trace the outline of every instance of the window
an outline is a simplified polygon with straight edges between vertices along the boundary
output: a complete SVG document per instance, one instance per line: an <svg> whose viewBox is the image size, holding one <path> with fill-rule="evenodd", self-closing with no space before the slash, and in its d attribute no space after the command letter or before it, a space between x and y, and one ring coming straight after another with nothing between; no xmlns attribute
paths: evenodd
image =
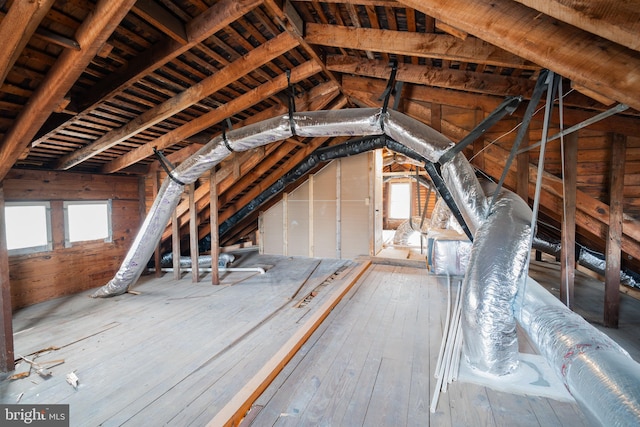
<svg viewBox="0 0 640 427"><path fill-rule="evenodd" d="M98 240L102 240L106 242L112 241L111 212L111 200L106 201L70 201L64 202L65 234L65 246L69 247L76 242Z"/></svg>
<svg viewBox="0 0 640 427"><path fill-rule="evenodd" d="M49 202L6 202L5 207L5 219L7 247L11 255L42 251L51 250L52 246L50 214L50 206Z"/></svg>
<svg viewBox="0 0 640 427"><path fill-rule="evenodd" d="M389 212L389 217L395 219L408 219L410 215L410 202L411 184L407 182L390 183Z"/></svg>

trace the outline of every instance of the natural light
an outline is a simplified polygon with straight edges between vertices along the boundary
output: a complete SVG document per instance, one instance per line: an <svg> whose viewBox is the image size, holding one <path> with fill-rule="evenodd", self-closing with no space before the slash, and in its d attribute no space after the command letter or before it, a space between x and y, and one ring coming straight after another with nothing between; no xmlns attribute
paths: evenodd
<svg viewBox="0 0 640 427"><path fill-rule="evenodd" d="M6 234L7 246L8 250L12 250L28 248L47 248L49 240L47 211L48 205L47 203L12 205L8 203L5 207Z"/></svg>
<svg viewBox="0 0 640 427"><path fill-rule="evenodd" d="M100 240L110 239L110 209L109 202L106 201L102 202L65 202L65 216L67 239L67 243L91 240Z"/></svg>
<svg viewBox="0 0 640 427"><path fill-rule="evenodd" d="M402 183L391 183L390 188L389 217L396 219L407 219L410 215L410 192L411 188L410 183L406 182Z"/></svg>

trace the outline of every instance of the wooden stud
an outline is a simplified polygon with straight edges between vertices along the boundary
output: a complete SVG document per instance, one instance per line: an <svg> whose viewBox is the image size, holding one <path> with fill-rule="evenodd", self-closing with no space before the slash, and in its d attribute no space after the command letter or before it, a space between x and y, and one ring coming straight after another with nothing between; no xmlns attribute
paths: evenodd
<svg viewBox="0 0 640 427"><path fill-rule="evenodd" d="M189 209L189 226L190 244L191 270L192 282L196 284L199 280L199 266L198 260L199 256L198 235L198 212L195 201L195 182L188 185Z"/></svg>
<svg viewBox="0 0 640 427"><path fill-rule="evenodd" d="M171 222L172 224L172 248L173 274L174 280L180 280L181 276L180 265L180 257L181 253L180 244L180 226L176 208L172 214Z"/></svg>
<svg viewBox="0 0 640 427"><path fill-rule="evenodd" d="M618 328L620 296L619 288L620 284L621 252L623 209L624 171L626 147L626 137L619 134L609 134L612 148L610 174L609 230L606 242L605 289L604 304L604 326L614 328Z"/></svg>
<svg viewBox="0 0 640 427"><path fill-rule="evenodd" d="M431 103L431 108L430 127L439 132L441 132L442 126L442 112L441 105L437 103Z"/></svg>
<svg viewBox="0 0 640 427"><path fill-rule="evenodd" d="M529 201L528 193L529 189L529 152L524 152L517 155L516 159L517 163L516 167L517 177L517 193L528 205ZM525 147L529 145L529 133L527 132L524 136L521 146Z"/></svg>
<svg viewBox="0 0 640 427"><path fill-rule="evenodd" d="M5 213L4 192L2 184L0 181L0 231L0 265L0 372L7 372L13 371L15 367L12 319L12 308L10 286L9 264L8 253L5 230Z"/></svg>
<svg viewBox="0 0 640 427"><path fill-rule="evenodd" d="M159 243L156 247L154 253L155 277L162 277L161 262L161 244ZM153 199L155 200L159 190L160 184L160 175L157 170L151 173ZM144 219L144 216L140 217Z"/></svg>
<svg viewBox="0 0 640 427"><path fill-rule="evenodd" d="M215 167L210 172L209 182L210 204L210 222L211 244L211 266L212 270L211 275L212 285L219 285L220 283L218 266L219 252L218 216L218 205L217 184Z"/></svg>
<svg viewBox="0 0 640 427"><path fill-rule="evenodd" d="M561 276L560 299L569 309L573 309L574 295L575 267L576 204L577 176L576 170L578 150L578 133L574 132L565 138L564 157L564 174L563 178L564 184L564 211L561 234Z"/></svg>

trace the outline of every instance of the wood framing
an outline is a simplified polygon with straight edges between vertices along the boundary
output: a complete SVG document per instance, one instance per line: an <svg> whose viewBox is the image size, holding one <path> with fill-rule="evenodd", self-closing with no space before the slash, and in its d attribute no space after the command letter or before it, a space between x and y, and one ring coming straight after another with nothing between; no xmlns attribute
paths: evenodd
<svg viewBox="0 0 640 427"><path fill-rule="evenodd" d="M9 269L9 260L7 246L6 235L3 231L0 235L0 372L9 372L14 370L14 348L12 318L12 310ZM4 192L2 184L0 182L0 230L5 230L6 225L5 220L5 209Z"/></svg>
<svg viewBox="0 0 640 427"><path fill-rule="evenodd" d="M610 186L609 217L608 238L606 242L605 292L604 303L604 323L605 327L617 328L619 319L620 294L619 290L620 284L621 255L623 227L623 204L624 172L626 145L626 137L616 134L610 135L611 145Z"/></svg>
<svg viewBox="0 0 640 427"><path fill-rule="evenodd" d="M189 219L189 244L191 264L191 275L193 284L199 282L199 264L198 223L198 213L195 201L195 183L191 183L188 187Z"/></svg>
<svg viewBox="0 0 640 427"><path fill-rule="evenodd" d="M218 228L218 202L217 185L216 172L214 167L209 174L209 200L210 208L209 212L211 244L211 279L212 285L219 285L220 281L218 264L220 249Z"/></svg>
<svg viewBox="0 0 640 427"><path fill-rule="evenodd" d="M578 148L578 133L572 133L565 138L563 183L564 187L564 205L561 235L561 276L560 299L568 308L573 309L574 301L575 268L576 258L575 259L576 205L577 171L576 171Z"/></svg>

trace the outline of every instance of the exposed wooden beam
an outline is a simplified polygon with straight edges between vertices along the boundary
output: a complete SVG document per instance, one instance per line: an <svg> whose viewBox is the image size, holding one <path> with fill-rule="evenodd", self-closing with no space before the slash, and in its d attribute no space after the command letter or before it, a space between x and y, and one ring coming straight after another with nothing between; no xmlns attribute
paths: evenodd
<svg viewBox="0 0 640 427"><path fill-rule="evenodd" d="M188 43L183 44L171 39L162 39L146 51L136 56L121 70L108 76L93 87L87 98L82 100L81 112L72 120L79 120L88 115L103 99L112 97L126 89L145 76L186 52L236 20L240 18L263 2L260 0L221 0L188 23L186 28ZM59 127L32 142L34 146L46 140L59 131Z"/></svg>
<svg viewBox="0 0 640 427"><path fill-rule="evenodd" d="M578 133L574 132L565 138L564 155L564 170L563 174L564 196L563 201L564 205L563 216L561 231L561 252L560 256L561 268L561 276L560 299L569 309L573 309L574 301L575 266L576 220L576 201L577 179L577 172L576 168L578 156Z"/></svg>
<svg viewBox="0 0 640 427"><path fill-rule="evenodd" d="M619 1L599 0L584 1L580 0L515 0L520 3L545 14L584 30L634 50L640 50L640 9L640 2L636 0Z"/></svg>
<svg viewBox="0 0 640 427"><path fill-rule="evenodd" d="M6 229L5 216L5 212L4 189L0 181L0 228L3 232L0 233L0 372L9 372L14 370L15 365L12 318L12 309L10 285L9 263L5 229Z"/></svg>
<svg viewBox="0 0 640 427"><path fill-rule="evenodd" d="M515 78L490 74L452 69L445 69L424 65L416 65L404 63L399 63L396 78L399 81L443 88L461 90L470 92L500 96L512 95L530 96L536 81L523 78ZM390 68L388 62L348 56L336 55L329 55L326 60L327 68L333 71L350 74L383 79L388 79Z"/></svg>
<svg viewBox="0 0 640 427"><path fill-rule="evenodd" d="M190 246L189 244L191 263L191 274L193 283L197 283L199 280L199 266L198 260L199 256L198 235L198 213L195 201L195 183L191 183L188 187L189 220L189 238Z"/></svg>
<svg viewBox="0 0 640 427"><path fill-rule="evenodd" d="M610 134L611 144L610 189L608 232L606 243L605 266L604 322L604 326L612 328L618 328L620 302L620 279L622 238L623 230L623 207L624 171L626 144L626 137L618 134Z"/></svg>
<svg viewBox="0 0 640 427"><path fill-rule="evenodd" d="M368 28L359 28L326 24L306 23L305 40L310 43L343 48L371 51L429 58L434 58L518 68L533 69L538 69L541 67L475 37L468 37L465 41L450 35L419 33L414 33Z"/></svg>
<svg viewBox="0 0 640 427"><path fill-rule="evenodd" d="M185 27L181 21L153 0L137 0L135 4L132 8L133 12L169 36L170 38L183 45L187 44L188 40L188 36Z"/></svg>
<svg viewBox="0 0 640 427"><path fill-rule="evenodd" d="M196 118L185 124L136 149L129 152L107 164L102 168L102 172L109 173L117 171L153 154L153 148L163 149L176 143L209 127L219 123L228 117L238 113L288 87L285 73L281 75L208 113ZM291 82L297 82L319 72L321 68L313 61L309 61L291 70ZM291 40L287 33L283 33L283 36Z"/></svg>
<svg viewBox="0 0 640 427"><path fill-rule="evenodd" d="M181 276L180 265L181 248L180 247L181 240L180 231L180 225L178 216L176 208L172 213L171 220L172 253L173 276L174 280L180 280Z"/></svg>
<svg viewBox="0 0 640 427"><path fill-rule="evenodd" d="M187 89L174 97L146 111L129 122L125 125L106 134L94 142L59 159L55 166L58 169L68 169L83 162L158 123L172 116L232 83L236 80L297 46L297 41L286 32L268 41L232 63L218 72L191 86Z"/></svg>
<svg viewBox="0 0 640 427"><path fill-rule="evenodd" d="M41 1L14 1L6 14L3 18L0 24L0 38L3 46L0 50L0 87L34 32L53 4L56 0L43 0Z"/></svg>
<svg viewBox="0 0 640 427"><path fill-rule="evenodd" d="M488 95L482 95L460 91L441 88L410 84L404 84L403 98L429 102L434 102L455 107L471 109L481 109L488 113L492 111L503 101L503 97ZM640 123L637 119L620 115L615 115L589 126L590 129L611 132L615 132L631 136L640 134ZM342 86L345 91L354 91L373 93L379 96L384 90L387 82L383 80L348 75L344 75L342 79ZM564 108L564 122L568 126L576 124L594 116L595 112L580 109ZM520 108L513 113L513 117L522 117L524 110ZM559 123L559 116L554 108L553 123ZM538 116L534 116L533 121L539 120Z"/></svg>
<svg viewBox="0 0 640 427"><path fill-rule="evenodd" d="M4 177L23 152L53 110L61 101L95 56L98 51L119 24L122 19L128 12L135 0L99 0L94 10L80 26L76 32L76 38L82 47L81 51L71 50L64 50L47 74L44 80L38 87L7 133L0 148L0 180Z"/></svg>
<svg viewBox="0 0 640 427"><path fill-rule="evenodd" d="M154 170L149 172L152 182L152 189L153 201L157 197L160 187L160 174L158 170ZM162 277L161 262L161 246L162 245L158 244L155 249L154 254L155 277ZM146 217L146 211L145 215L140 217L142 218Z"/></svg>
<svg viewBox="0 0 640 427"><path fill-rule="evenodd" d="M216 172L214 167L209 174L209 187L210 219L209 223L210 225L211 247L211 279L212 285L220 285L218 264L220 249L218 227L218 202L217 185Z"/></svg>
<svg viewBox="0 0 640 427"><path fill-rule="evenodd" d="M46 41L68 49L80 50L81 48L80 44L75 40L55 33L44 28L38 28L35 33L35 35L42 39Z"/></svg>
<svg viewBox="0 0 640 427"><path fill-rule="evenodd" d="M455 26L476 36L483 40L551 70L610 98L640 110L640 58L636 52L584 31L569 24L565 24L518 3L508 0L493 0L489 2L481 0L400 0L403 4Z"/></svg>

